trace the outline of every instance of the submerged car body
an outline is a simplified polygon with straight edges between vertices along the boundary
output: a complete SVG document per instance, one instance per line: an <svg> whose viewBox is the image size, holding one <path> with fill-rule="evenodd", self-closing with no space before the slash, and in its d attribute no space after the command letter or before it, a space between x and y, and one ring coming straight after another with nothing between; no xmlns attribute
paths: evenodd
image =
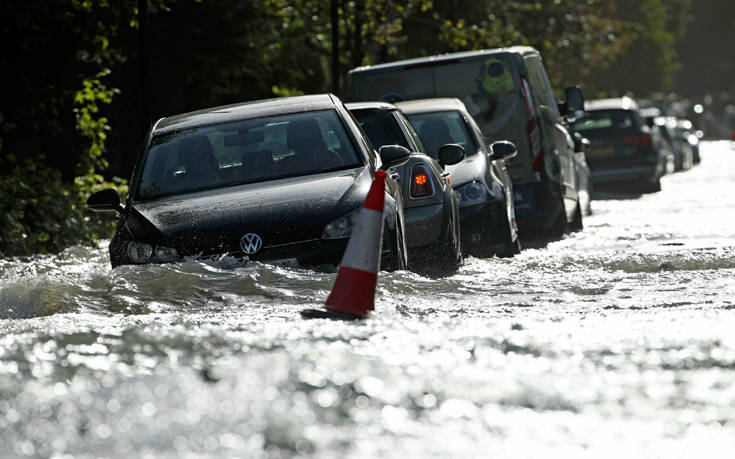
<svg viewBox="0 0 735 459"><path fill-rule="evenodd" d="M357 215L378 168L400 164L401 158L391 164L376 154L340 100L329 94L260 101L214 108L161 119L152 129L134 172L126 205L122 208L110 189L89 197L88 206L95 210L119 210L119 223L110 244L111 265L175 261L185 257L210 257L224 254L256 260L272 260L295 258L304 263L338 262L345 248ZM402 198L396 182L390 176L386 180L386 201L384 213L383 268L402 268L406 264Z"/></svg>
<svg viewBox="0 0 735 459"><path fill-rule="evenodd" d="M460 198L459 202L462 240L462 245L468 252L478 256L489 256L495 254L502 256L512 256L521 250L513 200L513 186L504 161L515 153L515 147L510 155L494 155L489 152L479 128L461 101L455 98L436 98L399 102L395 104L404 112L419 135L430 156L436 157L441 147L447 144L458 144L464 148L466 156L461 162L445 168L452 176L452 185Z"/></svg>
<svg viewBox="0 0 735 459"><path fill-rule="evenodd" d="M412 153L408 161L404 164L395 168L398 176L397 181L402 185L403 195L406 242L409 252L409 267L424 271L455 271L461 261L460 226L458 198L449 182L449 173L444 170L446 165L455 164L463 158L464 153L449 161L429 156L425 150L420 138L402 112L395 105L379 102L347 103L347 107L355 117L374 147L378 148L383 145L397 144L408 148Z"/></svg>
<svg viewBox="0 0 735 459"><path fill-rule="evenodd" d="M666 172L658 150L655 147L650 129L644 122L639 113L637 103L631 98L625 97L620 98L593 100L585 103L585 114L573 122L573 129L590 140L590 148L586 156L587 163L590 168L593 186L597 187L605 184L616 183L632 184L646 192L660 191L660 177Z"/></svg>

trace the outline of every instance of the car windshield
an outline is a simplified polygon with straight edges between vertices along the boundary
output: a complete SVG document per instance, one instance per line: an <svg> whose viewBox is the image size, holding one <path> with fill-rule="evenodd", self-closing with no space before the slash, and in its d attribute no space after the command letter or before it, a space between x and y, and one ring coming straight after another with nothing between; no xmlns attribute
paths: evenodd
<svg viewBox="0 0 735 459"><path fill-rule="evenodd" d="M421 113L408 115L408 119L418 134L429 155L436 159L438 158L438 153L441 146L451 143L462 146L468 156L477 153L477 148L471 138L464 120L458 111L442 111L441 112Z"/></svg>
<svg viewBox="0 0 735 459"><path fill-rule="evenodd" d="M232 122L161 134L153 137L145 162L135 199L145 200L203 190L353 168L363 164L334 110L324 110Z"/></svg>
<svg viewBox="0 0 735 459"><path fill-rule="evenodd" d="M592 110L585 112L584 116L577 119L573 124L573 130L576 131L588 133L591 131L606 129L627 129L637 127L639 124L636 113L630 110L615 109L611 110Z"/></svg>
<svg viewBox="0 0 735 459"><path fill-rule="evenodd" d="M352 112L374 148L378 149L384 145L400 145L412 150L399 126L397 121L389 111L385 110L364 110Z"/></svg>

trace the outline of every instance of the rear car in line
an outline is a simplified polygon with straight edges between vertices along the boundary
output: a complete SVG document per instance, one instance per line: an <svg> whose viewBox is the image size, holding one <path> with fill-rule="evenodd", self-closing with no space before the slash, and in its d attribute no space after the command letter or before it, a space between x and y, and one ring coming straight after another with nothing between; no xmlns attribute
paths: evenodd
<svg viewBox="0 0 735 459"><path fill-rule="evenodd" d="M362 102L345 104L376 149L386 145L401 145L412 152L408 162L395 168L396 178L403 191L404 214L406 242L409 253L409 269L432 275L450 274L457 270L462 260L458 198L450 183L450 175L444 167L456 164L464 158L464 150L455 144L443 147L436 158L427 155L420 138L402 112L395 105L379 102Z"/></svg>
<svg viewBox="0 0 735 459"><path fill-rule="evenodd" d="M452 178L452 185L460 198L459 204L461 225L462 245L466 252L481 257L496 255L506 257L519 253L521 249L513 202L513 186L505 166L505 160L516 155L515 146L509 142L498 142L490 147L489 152L481 132L461 101L455 98L436 98L399 102L395 104L404 112L416 131L430 156L437 157L446 144L456 144L463 148L466 156L462 161L446 168Z"/></svg>
<svg viewBox="0 0 735 459"><path fill-rule="evenodd" d="M255 260L295 259L308 264L339 262L376 171L399 165L408 158L409 152L402 148L387 148L377 155L340 99L330 94L322 94L251 102L207 109L161 119L153 127L134 171L126 204L122 208L117 190L107 188L91 196L86 204L93 210L119 212L119 222L109 246L111 265L117 265L179 261L185 257L218 257L224 255ZM398 186L390 176L386 180L382 269L403 269L406 263L402 197Z"/></svg>
<svg viewBox="0 0 735 459"><path fill-rule="evenodd" d="M591 144L586 159L589 166L594 188L612 184L623 184L635 187L635 191L654 192L661 190L660 177L666 172L657 150L654 145L651 131L639 114L637 103L631 97L593 100L585 103L585 114L574 121L573 129L589 139Z"/></svg>

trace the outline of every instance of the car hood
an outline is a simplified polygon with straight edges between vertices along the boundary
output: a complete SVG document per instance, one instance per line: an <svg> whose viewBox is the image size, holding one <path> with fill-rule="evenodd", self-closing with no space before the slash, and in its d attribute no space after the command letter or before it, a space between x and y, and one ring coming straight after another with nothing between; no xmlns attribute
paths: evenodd
<svg viewBox="0 0 735 459"><path fill-rule="evenodd" d="M446 171L450 172L451 184L455 189L463 185L476 180L484 183L484 179L487 165L487 158L482 151L467 157L460 162L454 165L446 166Z"/></svg>
<svg viewBox="0 0 735 459"><path fill-rule="evenodd" d="M264 248L301 241L320 238L326 225L362 204L372 181L372 177L368 168L362 167L350 170L243 185L167 198L133 205L134 210L154 226L168 243L187 253L218 253L239 250L239 241L245 233L255 233L262 237Z"/></svg>

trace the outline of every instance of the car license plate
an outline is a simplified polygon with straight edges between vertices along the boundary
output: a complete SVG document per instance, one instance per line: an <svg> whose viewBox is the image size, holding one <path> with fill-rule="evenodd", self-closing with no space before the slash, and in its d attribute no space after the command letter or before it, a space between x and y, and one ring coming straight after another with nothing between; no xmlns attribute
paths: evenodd
<svg viewBox="0 0 735 459"><path fill-rule="evenodd" d="M514 204L516 217L522 217L534 214L536 212L535 189L534 184L514 184L513 187Z"/></svg>
<svg viewBox="0 0 735 459"><path fill-rule="evenodd" d="M600 159L615 156L615 147L595 147L597 148L591 148L586 154L587 159Z"/></svg>

